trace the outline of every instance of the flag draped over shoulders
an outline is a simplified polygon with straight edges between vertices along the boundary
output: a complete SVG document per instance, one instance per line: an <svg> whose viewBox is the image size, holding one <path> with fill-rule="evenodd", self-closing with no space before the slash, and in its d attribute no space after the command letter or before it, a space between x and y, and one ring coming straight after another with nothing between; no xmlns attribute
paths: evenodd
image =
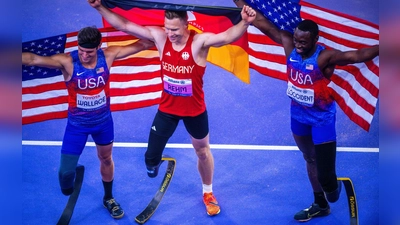
<svg viewBox="0 0 400 225"><path fill-rule="evenodd" d="M246 0L251 7L258 9L261 13L281 29L292 31L299 21L303 19L312 19L319 25L320 31L319 43L327 47L345 51L374 45L379 43L379 27L372 23L313 5L303 1L287 0ZM162 87L159 56L157 49L153 48L128 57L115 61L110 69L110 84L111 106L112 111L133 109L158 104L161 95ZM210 48L207 60L211 63L220 67L232 73L244 82L249 83L250 79L249 67L264 75L283 80L287 80L286 69L286 60L283 48L271 40L255 27L250 25L246 34L233 43L217 48ZM164 26L164 10L183 10L188 12L189 28L199 33L206 32L219 33L238 23L241 19L239 8L199 6L195 5L183 5L155 2L120 0L103 0L103 4L115 12L138 24ZM329 86L333 91L334 98L349 118L368 132L375 111L379 90L379 56L372 61L345 66L337 66L331 79ZM22 124L67 117L68 95L61 71L34 66L22 66ZM77 32L64 34L23 43L22 50L32 52L39 55L48 56L59 53L68 53L77 49ZM116 30L103 20L104 28L99 29L103 34L102 48L114 45L127 45L138 39Z"/></svg>
<svg viewBox="0 0 400 225"><path fill-rule="evenodd" d="M205 32L218 33L222 32L241 21L241 9L228 7L216 7L193 5L174 4L157 2L143 1L115 0L102 0L103 4L114 12L122 16L135 23L142 25L153 25L164 26L164 14L165 10L187 11L188 15L189 29L201 33ZM248 55L247 51L248 47L247 35L243 35L241 38L234 42L217 48L213 47L210 48L207 61L230 72L242 81L246 83L250 83L250 75L249 70ZM112 26L107 21L103 19L104 28Z"/></svg>
<svg viewBox="0 0 400 225"><path fill-rule="evenodd" d="M111 110L114 111L134 109L158 104L160 99L162 90L161 69L158 51L155 48L115 61L110 69L110 86ZM143 25L149 25L164 26L164 9L184 10L188 11L189 21L189 29L195 30L199 33L206 32L218 33L224 31L241 20L240 9L236 8L198 6L192 5L183 5L138 1L108 1L102 3L108 7L136 23ZM61 70L33 66L23 66L22 93L22 124L26 124L67 117L68 101L68 95ZM249 67L247 50L248 46L247 36L243 35L240 39L228 45L217 48L210 48L207 60L211 63L220 67L232 73L242 81L248 83L250 82ZM22 52L30 52L44 56L49 56L59 53L68 53L77 49L77 31L71 33L25 42L22 47ZM102 48L114 45L127 45L137 40L137 38L116 30L104 20L104 28L99 29L102 33Z"/></svg>
<svg viewBox="0 0 400 225"><path fill-rule="evenodd" d="M302 19L310 19L316 22L319 26L320 31L319 36L319 43L329 49L337 49L343 51L354 50L379 44L379 29L378 25L372 23L361 19L327 9L303 1L287 0L267 0L263 1L253 0L244 0L251 6L259 11L279 28L293 33L293 30ZM365 63L360 63L343 66L336 66L334 73L328 86L331 88L334 98L340 107L351 120L364 129L368 131L374 115L378 98L379 88L379 57ZM286 59L283 47L275 43L256 28L251 26L248 30L250 68L254 69L262 74L287 81L286 68Z"/></svg>
<svg viewBox="0 0 400 225"><path fill-rule="evenodd" d="M158 54L155 49L150 49L122 59L116 60L110 69L110 82L111 110L116 111L144 107L158 104L161 94L160 64ZM51 69L35 66L22 66L22 124L26 124L53 119L63 118L67 117L68 101L68 94L62 73L57 69ZM22 52L31 52L43 56L49 56L60 53L69 53L77 49L77 32L69 33L22 43ZM111 28L101 28L102 37L102 48L121 42L128 44L138 40L131 36Z"/></svg>

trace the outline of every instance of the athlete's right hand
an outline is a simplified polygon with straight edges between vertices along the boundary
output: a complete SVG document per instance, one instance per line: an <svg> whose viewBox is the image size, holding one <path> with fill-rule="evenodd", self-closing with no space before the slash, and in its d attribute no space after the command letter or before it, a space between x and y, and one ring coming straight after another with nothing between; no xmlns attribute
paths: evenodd
<svg viewBox="0 0 400 225"><path fill-rule="evenodd" d="M87 0L90 5L94 8L97 8L101 6L101 0Z"/></svg>

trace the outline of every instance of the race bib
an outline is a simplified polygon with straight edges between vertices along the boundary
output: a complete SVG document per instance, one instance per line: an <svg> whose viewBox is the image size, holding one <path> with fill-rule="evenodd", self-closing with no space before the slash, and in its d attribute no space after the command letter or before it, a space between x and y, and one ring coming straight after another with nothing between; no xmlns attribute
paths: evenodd
<svg viewBox="0 0 400 225"><path fill-rule="evenodd" d="M163 76L164 86L164 90L169 94L176 96L192 96L192 80L190 79L177 79L169 77L165 75Z"/></svg>
<svg viewBox="0 0 400 225"><path fill-rule="evenodd" d="M101 92L95 95L85 95L77 94L77 107L81 109L90 110L96 109L102 107L106 105L107 98L106 97L104 90L101 91Z"/></svg>
<svg viewBox="0 0 400 225"><path fill-rule="evenodd" d="M298 103L305 106L312 107L314 103L314 91L313 89L301 88L297 87L290 82L288 82L287 95L292 99Z"/></svg>

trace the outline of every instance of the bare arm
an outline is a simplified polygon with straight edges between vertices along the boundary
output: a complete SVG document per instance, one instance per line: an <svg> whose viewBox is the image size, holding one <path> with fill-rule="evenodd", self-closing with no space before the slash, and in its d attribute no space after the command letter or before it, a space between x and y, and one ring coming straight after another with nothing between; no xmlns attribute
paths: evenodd
<svg viewBox="0 0 400 225"><path fill-rule="evenodd" d="M103 50L106 57L108 67L110 68L114 60L124 58L128 56L139 52L150 48L154 46L154 43L150 41L146 40L140 40L136 42L125 46L111 46Z"/></svg>
<svg viewBox="0 0 400 225"><path fill-rule="evenodd" d="M285 53L286 57L290 57L289 56L295 47L294 45L293 38L293 34L290 33L290 32L282 30L280 30L281 38Z"/></svg>
<svg viewBox="0 0 400 225"><path fill-rule="evenodd" d="M328 61L328 64L333 65L339 65L343 66L344 65L358 63L367 61L371 60L377 56L379 55L379 45L375 45L375 46L367 48L363 48L358 50L344 52L338 51L334 51L334 54L331 55Z"/></svg>
<svg viewBox="0 0 400 225"><path fill-rule="evenodd" d="M119 30L127 33L137 37L141 39L145 39L153 41L155 41L153 30L156 29L154 30L160 29L162 32L162 28L158 27L148 27L139 25L113 12L101 4L101 0L88 0L89 4L99 12L113 27Z"/></svg>
<svg viewBox="0 0 400 225"><path fill-rule="evenodd" d="M257 11L257 14L255 20L251 23L258 29L272 40L277 43L283 45L286 57L288 57L294 48L293 40L293 36L290 32L282 30L281 30L277 27L265 17L262 13ZM246 5L246 2L243 0L234 0L234 2L238 7L242 7Z"/></svg>
<svg viewBox="0 0 400 225"><path fill-rule="evenodd" d="M340 65L340 66L368 61L374 58L379 55L379 45L375 45L375 46L367 48L363 48L358 50L350 51L343 52L335 49L331 50L324 50L318 58L318 66L322 69L325 76L329 79L332 75L334 71L336 65Z"/></svg>
<svg viewBox="0 0 400 225"><path fill-rule="evenodd" d="M281 35L280 30L272 23L266 18L264 16L262 13L256 10L256 17L252 24L253 25L270 38L270 39L279 44L282 44ZM237 6L241 8L247 4L244 0L235 0L234 2Z"/></svg>
<svg viewBox="0 0 400 225"><path fill-rule="evenodd" d="M244 6L241 12L242 19L239 23L235 25L223 32L216 34L208 33L200 40L204 40L203 45L204 49L212 46L215 47L219 47L233 42L239 39L247 29L250 23L251 25L252 21L254 21L256 14L255 10L248 6Z"/></svg>
<svg viewBox="0 0 400 225"><path fill-rule="evenodd" d="M32 66L37 66L56 69L60 69L62 71L65 80L69 80L70 77L73 71L73 69L72 58L68 55L63 53L45 57L46 56L41 56L28 52L23 52L22 55L22 63L23 65Z"/></svg>
<svg viewBox="0 0 400 225"><path fill-rule="evenodd" d="M29 65L57 69L63 69L65 61L70 57L64 54L57 54L49 57L41 56L28 52L23 52L22 55L22 64L24 65L31 66Z"/></svg>

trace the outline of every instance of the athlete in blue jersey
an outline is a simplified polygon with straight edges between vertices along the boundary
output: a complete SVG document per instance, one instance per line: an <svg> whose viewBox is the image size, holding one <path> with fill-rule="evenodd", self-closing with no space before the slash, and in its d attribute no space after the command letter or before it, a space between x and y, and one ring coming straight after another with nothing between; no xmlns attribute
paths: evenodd
<svg viewBox="0 0 400 225"><path fill-rule="evenodd" d="M112 149L114 137L114 130L110 107L109 82L109 69L115 59L119 59L152 47L155 43L141 40L132 44L124 46L112 46L101 50L101 33L97 28L91 27L87 27L80 30L78 34L78 49L68 54L63 53L45 57L26 52L22 53L22 64L46 67L60 69L64 77L68 92L68 120L61 151L61 157L59 171L59 180L62 193L67 196L72 194L74 190L75 171L78 161L87 141L88 135L91 135L96 145L98 157L100 161L100 170L104 189L103 204L106 207L113 218L120 218L125 214L119 203L114 199L112 191L114 175L114 162L112 156Z"/></svg>
<svg viewBox="0 0 400 225"><path fill-rule="evenodd" d="M328 50L317 44L319 30L317 24L310 20L304 20L299 23L293 34L280 30L271 22L258 12L253 25L276 42L283 45L287 61L288 86L287 94L291 99L291 128L295 142L302 152L306 162L308 175L314 192L314 201L311 206L295 214L294 218L299 221L307 221L318 216L327 216L330 212L328 201L333 203L338 200L341 189L340 184L337 180L335 164L336 158L335 102L327 87L336 65L347 65L371 60L379 55L379 45L352 51ZM246 4L243 0L233 0L239 8Z"/></svg>

